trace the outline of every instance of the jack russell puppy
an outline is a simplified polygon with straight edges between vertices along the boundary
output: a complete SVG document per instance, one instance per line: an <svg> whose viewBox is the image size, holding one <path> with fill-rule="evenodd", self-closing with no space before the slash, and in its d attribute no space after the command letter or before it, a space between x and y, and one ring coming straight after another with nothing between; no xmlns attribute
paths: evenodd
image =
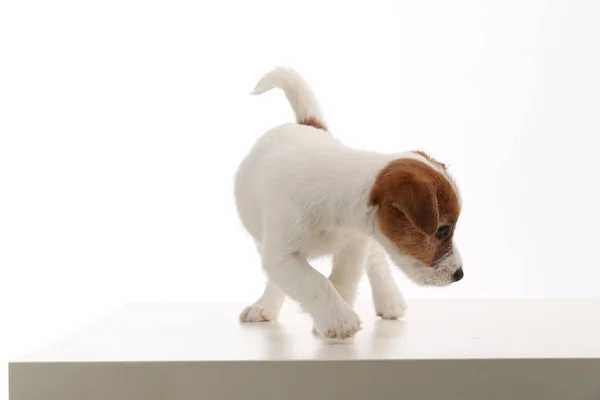
<svg viewBox="0 0 600 400"><path fill-rule="evenodd" d="M365 271L370 282L376 314L384 319L396 319L404 314L406 303L393 279L385 254L417 285L446 286L463 278L461 258L452 238L462 208L456 183L450 176L445 165L421 151L387 154L348 148L328 132L320 107L310 87L298 73L288 68L277 68L265 75L258 83L252 94L260 94L275 88L282 89L294 110L296 122L278 126L265 133L254 145L237 170L235 180L236 207L242 224L255 241L268 282L261 297L241 313L240 318L244 323L276 320L286 296L298 302L313 318L315 334L331 338L352 337L361 327L361 320L353 308L357 287ZM332 271L328 279L308 264L310 259L327 255L332 256Z"/></svg>

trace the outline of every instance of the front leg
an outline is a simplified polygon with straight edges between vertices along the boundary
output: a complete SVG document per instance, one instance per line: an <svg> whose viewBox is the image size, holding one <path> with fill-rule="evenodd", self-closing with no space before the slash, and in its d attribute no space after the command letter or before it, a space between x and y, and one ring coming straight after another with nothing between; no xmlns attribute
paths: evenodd
<svg viewBox="0 0 600 400"><path fill-rule="evenodd" d="M377 243L373 241L369 248L367 267L367 275L371 286L373 302L375 307L376 314L383 319L397 319L402 317L407 307L406 302L393 278L389 264L386 259L385 253L382 247Z"/></svg>
<svg viewBox="0 0 600 400"><path fill-rule="evenodd" d="M302 307L311 314L319 334L332 338L342 338L351 337L361 329L361 322L358 316L354 311L344 300L330 281L316 270L302 257L297 253L282 252L280 247L272 244L267 244L263 257L263 267L269 278L291 298L299 302Z"/></svg>

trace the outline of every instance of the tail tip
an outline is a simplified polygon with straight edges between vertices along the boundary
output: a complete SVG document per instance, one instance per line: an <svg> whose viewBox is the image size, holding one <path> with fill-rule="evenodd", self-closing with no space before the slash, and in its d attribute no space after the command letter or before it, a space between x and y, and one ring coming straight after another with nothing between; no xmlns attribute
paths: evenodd
<svg viewBox="0 0 600 400"><path fill-rule="evenodd" d="M262 94L268 90L271 89L265 85L265 81L264 78L258 82L254 88L250 93L250 95L256 96Z"/></svg>

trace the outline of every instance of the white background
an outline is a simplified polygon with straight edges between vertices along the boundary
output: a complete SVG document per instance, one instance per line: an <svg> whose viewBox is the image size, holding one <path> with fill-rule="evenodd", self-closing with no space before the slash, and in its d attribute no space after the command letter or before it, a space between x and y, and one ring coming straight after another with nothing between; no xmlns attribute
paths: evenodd
<svg viewBox="0 0 600 400"><path fill-rule="evenodd" d="M596 258L600 225L597 151L600 147L600 2L596 1L323 1L114 1L4 1L0 7L0 184L1 359L12 358L104 312L129 301L252 302L262 291L263 278L253 244L239 225L232 198L232 180L237 165L254 141L270 126L293 120L291 111L281 91L254 97L248 95L261 75L277 65L293 66L309 81L320 100L333 133L352 146L390 152L422 148L448 164L463 190L464 208L456 235L464 260L466 278L451 289L419 289L396 273L407 297L578 297L600 294L600 266ZM369 298L368 286L363 285L361 297Z"/></svg>

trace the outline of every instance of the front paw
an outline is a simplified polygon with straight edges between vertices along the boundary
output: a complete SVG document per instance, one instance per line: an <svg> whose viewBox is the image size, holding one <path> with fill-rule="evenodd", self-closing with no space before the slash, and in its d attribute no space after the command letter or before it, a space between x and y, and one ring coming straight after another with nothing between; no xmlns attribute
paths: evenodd
<svg viewBox="0 0 600 400"><path fill-rule="evenodd" d="M328 310L315 317L315 327L314 332L318 334L329 338L342 339L354 336L361 328L361 321L357 314L351 308L347 307Z"/></svg>
<svg viewBox="0 0 600 400"><path fill-rule="evenodd" d="M407 308L406 303L404 299L401 295L392 295L394 296L378 297L374 298L374 303L376 315L380 317L385 320L395 320L403 317Z"/></svg>

